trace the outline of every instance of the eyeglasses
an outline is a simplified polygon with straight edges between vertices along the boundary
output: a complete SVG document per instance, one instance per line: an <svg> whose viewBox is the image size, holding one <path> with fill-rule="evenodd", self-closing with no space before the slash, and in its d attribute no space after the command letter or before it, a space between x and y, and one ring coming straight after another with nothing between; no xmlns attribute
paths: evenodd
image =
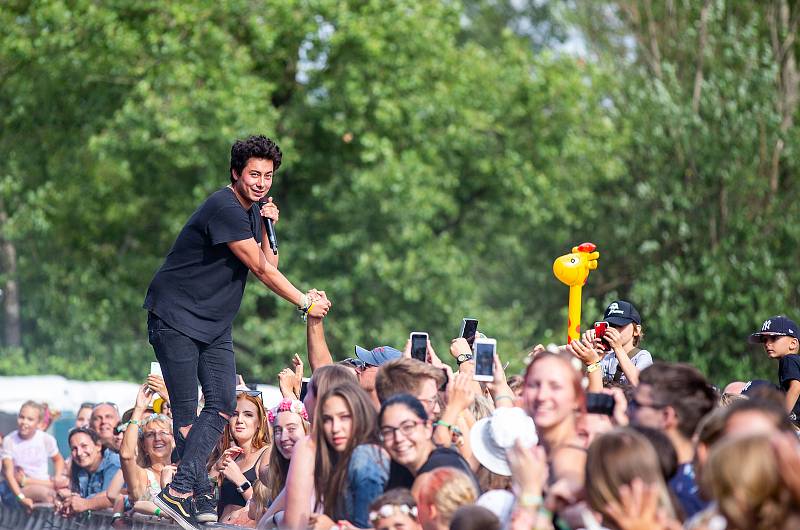
<svg viewBox="0 0 800 530"><path fill-rule="evenodd" d="M404 422L398 427L384 426L379 431L379 439L384 442L390 440L388 439L396 440L396 434L398 430L406 437L410 436L418 425L423 425L427 422L419 420L415 421L409 420Z"/></svg>
<svg viewBox="0 0 800 530"><path fill-rule="evenodd" d="M167 431L149 431L142 434L143 438L148 439L155 439L157 436L161 438L170 438L174 435Z"/></svg>
<svg viewBox="0 0 800 530"><path fill-rule="evenodd" d="M439 398L435 397L431 397L433 398L416 398L422 403L426 406L426 409L432 409L436 404Z"/></svg>
<svg viewBox="0 0 800 530"><path fill-rule="evenodd" d="M634 398L628 401L628 407L632 409L643 408L662 409L670 405L665 404L653 403L646 404L641 403Z"/></svg>
<svg viewBox="0 0 800 530"><path fill-rule="evenodd" d="M92 402L84 402L82 403L81 403L78 409L79 410L86 408L93 409L96 405L96 403Z"/></svg>

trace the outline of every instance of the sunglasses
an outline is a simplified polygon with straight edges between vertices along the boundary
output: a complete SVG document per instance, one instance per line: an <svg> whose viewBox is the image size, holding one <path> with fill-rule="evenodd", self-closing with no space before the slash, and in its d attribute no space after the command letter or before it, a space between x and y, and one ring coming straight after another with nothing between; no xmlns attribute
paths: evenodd
<svg viewBox="0 0 800 530"><path fill-rule="evenodd" d="M262 397L262 392L258 390L237 390L237 396L243 394L245 394L251 397L253 397L261 399Z"/></svg>
<svg viewBox="0 0 800 530"><path fill-rule="evenodd" d="M353 368L360 372L365 370L368 366L367 363L360 359L356 358L347 358L339 362L339 364L352 367Z"/></svg>

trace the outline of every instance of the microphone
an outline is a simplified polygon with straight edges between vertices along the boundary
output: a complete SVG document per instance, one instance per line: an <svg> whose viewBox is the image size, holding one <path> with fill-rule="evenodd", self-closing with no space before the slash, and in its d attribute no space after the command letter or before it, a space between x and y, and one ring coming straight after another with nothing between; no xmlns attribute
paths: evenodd
<svg viewBox="0 0 800 530"><path fill-rule="evenodd" d="M263 220L267 229L267 235L269 243L274 255L278 255L278 244L276 234L273 223L272 219L266 217L262 217ZM264 202L259 202L259 209L267 203Z"/></svg>

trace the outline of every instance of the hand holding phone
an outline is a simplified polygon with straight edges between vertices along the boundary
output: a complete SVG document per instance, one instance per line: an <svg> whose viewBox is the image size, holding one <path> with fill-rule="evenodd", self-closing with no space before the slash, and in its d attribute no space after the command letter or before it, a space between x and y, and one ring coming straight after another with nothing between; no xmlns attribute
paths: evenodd
<svg viewBox="0 0 800 530"><path fill-rule="evenodd" d="M605 337L606 332L608 328L608 322L601 321L599 322L595 322L594 326L595 338L595 343L598 350L605 351L610 351L610 346Z"/></svg>
<svg viewBox="0 0 800 530"><path fill-rule="evenodd" d="M411 348L411 357L422 362L427 362L427 346L429 337L428 333L415 331L410 334Z"/></svg>
<svg viewBox="0 0 800 530"><path fill-rule="evenodd" d="M475 370L473 380L484 382L492 382L494 379L494 361L496 349L496 340L491 338L476 338L474 343L475 355Z"/></svg>
<svg viewBox="0 0 800 530"><path fill-rule="evenodd" d="M474 342L477 332L478 320L473 318L468 317L464 317L462 320L461 328L459 336L465 338L470 346L473 347Z"/></svg>

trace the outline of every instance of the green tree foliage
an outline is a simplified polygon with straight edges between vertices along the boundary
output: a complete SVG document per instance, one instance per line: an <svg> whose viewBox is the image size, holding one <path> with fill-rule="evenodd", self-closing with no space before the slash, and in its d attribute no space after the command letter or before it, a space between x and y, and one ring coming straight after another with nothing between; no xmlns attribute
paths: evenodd
<svg viewBox="0 0 800 530"><path fill-rule="evenodd" d="M617 190L605 190L602 200L619 220L611 226L612 245L630 255L625 259L610 259L611 274L620 281L620 291L641 302L658 357L691 362L720 382L734 378L772 377L776 369L758 349L747 352L745 337L769 316L784 312L798 318L800 274L796 266L800 240L796 151L798 130L793 121L797 111L799 77L796 67L798 7L782 0L763 2L657 2L635 1L582 3L578 18L601 62L625 80L609 95L612 105L623 110L620 126L631 131L625 162L624 178Z"/></svg>
<svg viewBox="0 0 800 530"><path fill-rule="evenodd" d="M228 182L228 150L233 139L260 132L276 138L286 154L272 193L280 207L281 268L300 288L324 288L335 303L325 327L336 356L351 355L353 344L402 346L411 329L427 330L442 354L464 315L480 317L482 331L499 339L501 353L519 370L524 349L535 342L563 340L568 290L552 277L551 261L575 244L592 239L601 250L600 269L591 275L585 298L584 325L591 322L614 295L630 296L642 310L648 330L647 346L657 357L693 361L720 380L770 366L740 355L745 334L764 316L797 307L797 272L791 267L798 239L793 153L795 130L777 82L785 68L772 52L768 9L738 11L719 1L707 7L700 96L694 97L701 7L682 2L670 12L652 12L660 43L657 61L648 59L641 23L616 3L592 3L568 22L556 17L555 3L363 1L92 2L9 2L0 7L0 138L0 197L8 215L0 234L16 247L23 330L23 348L6 348L0 373L53 372L81 378L141 378L152 355L145 334L144 291L183 223L209 193ZM240 372L269 381L294 353L305 351L305 330L292 309L251 278L234 333ZM597 54L581 60L552 49L567 33L568 23L582 30Z"/></svg>

